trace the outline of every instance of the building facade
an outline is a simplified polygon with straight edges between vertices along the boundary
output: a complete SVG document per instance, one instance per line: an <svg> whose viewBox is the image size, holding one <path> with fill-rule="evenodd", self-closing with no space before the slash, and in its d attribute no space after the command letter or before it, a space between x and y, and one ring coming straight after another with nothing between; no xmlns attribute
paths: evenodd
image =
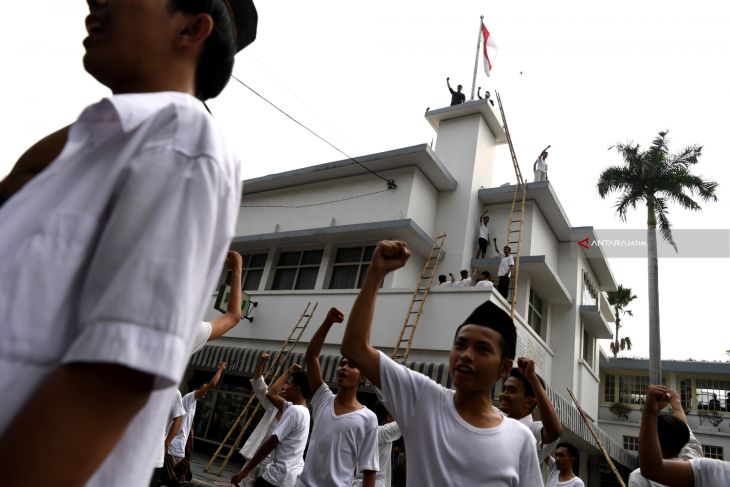
<svg viewBox="0 0 730 487"><path fill-rule="evenodd" d="M486 209L490 217L490 236L504 246L514 186L492 187L493 165L511 163L496 160L495 147L507 141L493 108L484 100L426 112L426 119L437 132L435 148L419 145L357 158L322 164L245 181L237 230L232 246L244 256L243 287L256 305L250 322L245 320L225 337L194 356L187 379L203 373L225 357L229 362L228 387L211 396L196 422L200 440L215 442L237 412L235 407L247 394L247 379L261 350L277 351L308 304L318 302L318 310L297 348L297 360L330 306L339 306L347 313L355 299L377 240L398 239L407 241L413 255L405 267L389 275L383 283L374 318L372 344L387 353L394 349L415 287L436 233L447 233L443 257L435 274L488 270L496 277L499 258L492 242L486 258L475 259L480 216ZM608 325L614 318L604 293L616 289L616 281L601 248L582 248L577 242L594 234L591 227L572 227L550 182L528 183L515 320L518 331L518 354L533 358L566 427L566 439L581 447L581 477L598 486L606 472L595 440L568 398L567 387L574 392L586 413L594 420L599 416L599 348L596 340L613 336ZM509 303L496 291L472 288L434 288L430 293L411 348L409 364L448 387L447 357L456 326L483 300L490 300L509 312ZM323 370L329 379L337 361L343 328L335 327L327 338ZM633 469L636 460L596 426L597 433L619 467ZM218 312L211 307L206 318L214 318Z"/></svg>

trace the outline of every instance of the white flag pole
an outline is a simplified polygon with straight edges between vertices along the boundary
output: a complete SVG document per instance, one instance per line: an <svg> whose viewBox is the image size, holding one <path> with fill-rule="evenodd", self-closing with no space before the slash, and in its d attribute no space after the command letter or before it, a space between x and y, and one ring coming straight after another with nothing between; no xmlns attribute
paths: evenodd
<svg viewBox="0 0 730 487"><path fill-rule="evenodd" d="M475 61L472 86L470 100L474 100L476 79L478 66L479 56L479 51L481 40L482 35L482 31L481 27L483 23L484 15L480 16L479 34L477 43Z"/></svg>

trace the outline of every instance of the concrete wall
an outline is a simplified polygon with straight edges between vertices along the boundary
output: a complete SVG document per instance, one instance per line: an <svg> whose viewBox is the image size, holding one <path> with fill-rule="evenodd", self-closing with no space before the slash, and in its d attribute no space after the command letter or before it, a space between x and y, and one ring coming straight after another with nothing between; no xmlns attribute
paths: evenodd
<svg viewBox="0 0 730 487"><path fill-rule="evenodd" d="M530 231L528 245L529 254L525 254L523 249L523 255L545 255L547 263L554 269L558 269L559 265L559 248L557 239L553 233L539 208L534 202L530 202L530 209L528 212L530 225L529 226Z"/></svg>
<svg viewBox="0 0 730 487"><path fill-rule="evenodd" d="M254 206L277 205L301 205L341 199L385 189L385 183L369 174L326 181L248 195L243 197L242 202L244 208L240 211L236 228L236 235L241 236L271 233L277 231L286 231L325 227L331 226L333 217L336 225L343 225L400 219L405 218L412 202L414 179L420 178L418 184L420 194L424 189L423 176L416 167L381 172L384 177L395 179L398 189L366 197L343 201L333 204L301 208L245 208L246 205ZM433 228L433 216L421 211L416 223L424 228Z"/></svg>
<svg viewBox="0 0 730 487"><path fill-rule="evenodd" d="M406 212L405 217L411 219L415 222L428 234L433 237L437 233L443 231L434 227L437 205L439 196L439 192L419 169L415 168L411 181L410 190L410 196Z"/></svg>

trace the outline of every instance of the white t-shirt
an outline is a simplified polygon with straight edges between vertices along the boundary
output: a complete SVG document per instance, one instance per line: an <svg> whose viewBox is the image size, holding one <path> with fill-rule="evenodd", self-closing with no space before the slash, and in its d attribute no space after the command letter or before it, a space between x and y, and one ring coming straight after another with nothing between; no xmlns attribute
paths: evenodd
<svg viewBox="0 0 730 487"><path fill-rule="evenodd" d="M291 405L283 414L272 434L280 441L271 454L271 460L263 472L262 477L271 484L281 487L293 487L304 466L304 453L309 433L310 415L308 407L299 405Z"/></svg>
<svg viewBox="0 0 730 487"><path fill-rule="evenodd" d="M182 416L183 424L185 420L186 411L182 401L182 396L179 390L175 389L175 394L174 394L171 402L164 434L162 438L162 448L159 448L155 460L154 467L157 468L164 466L165 451L164 444L168 434L175 419Z"/></svg>
<svg viewBox="0 0 730 487"><path fill-rule="evenodd" d="M701 445L694 435L691 429L688 443L681 450L678 458L684 460L690 460L698 458L703 458L704 454ZM641 475L640 469L636 468L629 476L629 487L665 487L664 485L647 479Z"/></svg>
<svg viewBox="0 0 730 487"><path fill-rule="evenodd" d="M730 463L720 460L706 458L690 459L694 475L695 487L717 487L730 485Z"/></svg>
<svg viewBox="0 0 730 487"><path fill-rule="evenodd" d="M240 450L240 454L247 459L252 458L264 440L271 436L278 423L276 419L278 412L278 408L266 398L266 393L268 389L267 385L263 377L256 379L251 379L252 389L265 411L263 416ZM264 467L270 463L272 456L270 453L259 465ZM286 400L282 409L284 413L293 404Z"/></svg>
<svg viewBox="0 0 730 487"><path fill-rule="evenodd" d="M488 225L484 225L483 223L480 224L479 233L479 238L486 239L488 243L489 241L489 229Z"/></svg>
<svg viewBox="0 0 730 487"><path fill-rule="evenodd" d="M519 420L521 423L528 427L535 438L538 457L538 461L541 462L547 458L556 447L560 440L559 438L548 444L543 444L542 435L543 423L540 421L534 421L530 413Z"/></svg>
<svg viewBox="0 0 730 487"><path fill-rule="evenodd" d="M534 438L529 429L517 421L504 417L501 424L493 428L478 428L466 422L458 413L454 404L455 391L444 387L425 376L396 363L381 352L379 362L381 388L376 391L387 409L393 414L401 429L408 454L406 465L407 487L475 486L504 487L535 487L543 485L537 458Z"/></svg>
<svg viewBox="0 0 730 487"><path fill-rule="evenodd" d="M194 327L201 321L233 235L240 198L240 165L200 101L184 93L160 92L114 95L86 108L69 130L68 141L57 159L0 207L0 389L14 392L5 397L0 412L0 435L46 378L62 365L74 363L117 364L154 376L154 390L144 407L132 419L119 441L86 485L107 487L148 485L172 397L189 361Z"/></svg>
<svg viewBox="0 0 730 487"><path fill-rule="evenodd" d="M493 289L494 285L489 279L484 279L480 281L478 281L475 285L475 287L484 288L488 289L489 290Z"/></svg>
<svg viewBox="0 0 730 487"><path fill-rule="evenodd" d="M514 258L511 254L505 257L502 252L500 262L498 270L498 275L499 277L511 274L510 266L514 266Z"/></svg>
<svg viewBox="0 0 730 487"><path fill-rule="evenodd" d="M535 170L537 171L546 172L547 170L547 166L546 161L542 157L538 157L535 164Z"/></svg>
<svg viewBox="0 0 730 487"><path fill-rule="evenodd" d="M310 487L349 486L356 473L368 470L378 471L377 417L373 412L366 408L339 415L335 415L334 406L335 396L324 382L313 396L311 401L314 417L314 422L304 469L298 480L296 485L300 487Z"/></svg>
<svg viewBox="0 0 730 487"><path fill-rule="evenodd" d="M195 328L194 337L192 341L193 346L191 354L200 351L206 344L209 339L212 332L212 323L203 321Z"/></svg>
<svg viewBox="0 0 730 487"><path fill-rule="evenodd" d="M392 444L400 438L402 434L396 422L391 422L378 427L379 470L376 475L375 487L391 487L391 462ZM360 487L363 485L362 474L360 473L352 482L351 487Z"/></svg>
<svg viewBox="0 0 730 487"><path fill-rule="evenodd" d="M459 288L462 287L468 287L472 286L472 281L471 277L466 277L468 278L465 278L455 282L453 287Z"/></svg>
<svg viewBox="0 0 730 487"><path fill-rule="evenodd" d="M548 463L548 470L547 479L545 483L545 487L586 487L580 478L576 476L569 480L565 481L559 481L559 471L557 468L555 459L551 456Z"/></svg>
<svg viewBox="0 0 730 487"><path fill-rule="evenodd" d="M195 390L182 397L182 406L185 412L181 426L168 449L168 453L175 457L184 458L185 454L185 447L193 424L197 403L195 396Z"/></svg>

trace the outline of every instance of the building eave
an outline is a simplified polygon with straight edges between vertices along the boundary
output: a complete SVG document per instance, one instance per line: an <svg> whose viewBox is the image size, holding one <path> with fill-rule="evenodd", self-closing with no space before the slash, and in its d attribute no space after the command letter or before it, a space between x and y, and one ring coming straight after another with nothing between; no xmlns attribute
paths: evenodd
<svg viewBox="0 0 730 487"><path fill-rule="evenodd" d="M579 245L579 251L581 251L586 258L598 281L598 286L601 291L613 291L617 290L617 283L609 264L602 246L588 244L589 249ZM581 240L588 237L590 242L597 240L593 226L586 226L584 227L574 227L573 230L575 241Z"/></svg>
<svg viewBox="0 0 730 487"><path fill-rule="evenodd" d="M438 191L453 191L458 183L438 157L426 143L393 150L356 157L357 162L375 172L380 172L407 167L417 167ZM243 181L243 196L270 191L347 177L358 176L369 173L351 159L345 159L250 179Z"/></svg>
<svg viewBox="0 0 730 487"><path fill-rule="evenodd" d="M586 328L595 338L608 339L613 337L612 332L597 305L580 305L579 311Z"/></svg>
<svg viewBox="0 0 730 487"><path fill-rule="evenodd" d="M374 241L386 239L406 240L414 251L422 255L428 253L434 240L422 228L411 219L400 219L363 223L278 232L233 237L231 248L241 251L273 247L277 247L311 245L315 243L342 242L347 241Z"/></svg>
<svg viewBox="0 0 730 487"><path fill-rule="evenodd" d="M707 375L730 375L730 362L687 361L675 360L662 360L661 363L663 372L692 373ZM600 367L602 371L617 371L621 370L634 371L649 371L649 359L609 358L600 362Z"/></svg>

